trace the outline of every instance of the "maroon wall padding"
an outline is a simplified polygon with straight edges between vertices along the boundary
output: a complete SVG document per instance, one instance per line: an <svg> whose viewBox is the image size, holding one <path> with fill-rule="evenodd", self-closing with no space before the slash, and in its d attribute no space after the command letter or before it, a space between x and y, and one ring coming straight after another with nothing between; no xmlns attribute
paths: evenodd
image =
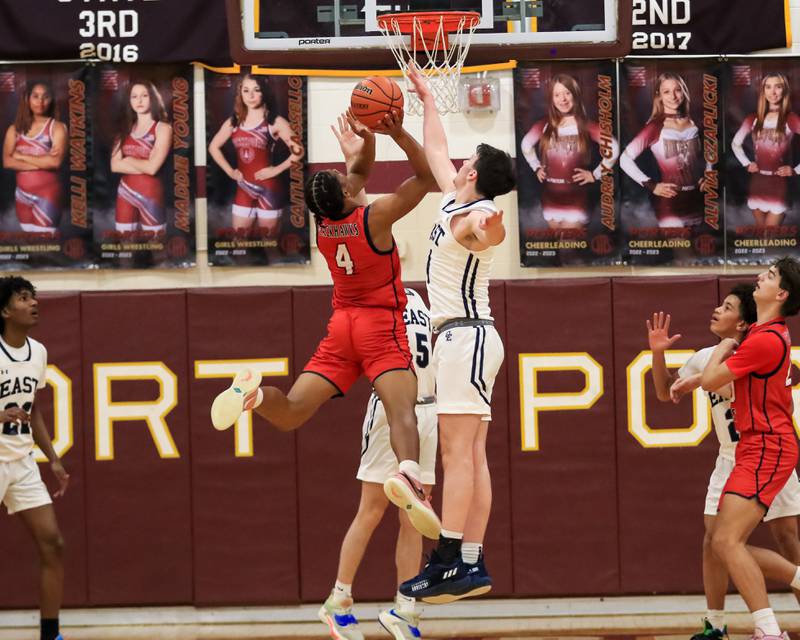
<svg viewBox="0 0 800 640"><path fill-rule="evenodd" d="M186 291L86 293L81 295L83 362L87 390L93 388L93 364L103 362L164 362L178 378L178 403L166 418L180 458L161 459L144 421L115 423L115 459L95 460L95 417L93 392L85 395L85 411L88 436L86 446L89 599L92 604L166 604L191 603L193 596L192 549L191 454L188 419L188 394L190 377L186 337ZM157 385L124 381L112 384L112 393L120 400L152 401L158 394Z"/></svg>
<svg viewBox="0 0 800 640"><path fill-rule="evenodd" d="M65 570L65 586L64 601L66 606L84 606L87 602L86 542L84 501L85 497L83 408L80 401L83 396L79 337L76 333L76 327L80 326L80 303L78 294L40 294L40 324L31 335L44 344L48 352L48 363L57 366L72 382L72 412L73 444L61 459L70 477L70 483L66 495L54 501L58 523L66 542L64 558ZM0 535L4 548L14 550L0 565L0 584L14 586L4 590L0 604L1 608L29 608L38 606L38 557L32 540L18 517L0 517ZM53 436L53 393L48 385L41 393L40 408L49 431ZM39 464L43 479L52 493L58 486L48 464Z"/></svg>
<svg viewBox="0 0 800 640"><path fill-rule="evenodd" d="M619 498L619 534L622 593L702 592L701 563L704 500L710 474L714 466L718 444L712 429L701 445L696 447L645 448L628 432L628 397L626 369L640 351L649 349L645 322L655 312L662 310L672 315L670 334L680 333L682 337L672 348L677 349L698 349L715 344L717 340L709 330L709 322L718 297L717 277L689 278L636 278L614 279L613 286L614 342ZM646 377L648 423L652 428L691 424L691 406L687 397L679 406L657 402L649 373Z"/></svg>
<svg viewBox="0 0 800 640"><path fill-rule="evenodd" d="M611 283L606 279L524 281L506 282L508 328L506 336L510 405L513 544L514 554L514 595L612 594L619 591L619 572L616 486ZM583 410L539 412L539 450L522 451L519 353L588 352L603 368L604 393L591 408ZM584 376L549 373L538 376L542 391L552 393L582 390Z"/></svg>
<svg viewBox="0 0 800 640"><path fill-rule="evenodd" d="M253 421L253 457L236 457L234 428L219 433L211 425L209 414L213 397L230 384L230 379L195 378L193 373L190 390L195 605L292 603L299 601L297 504L295 439L293 434L280 433L254 414ZM292 294L289 288L251 288L247 289L197 289L188 292L188 338L191 369L196 372L196 361L204 360L287 358L292 367ZM263 383L288 391L293 378L290 368L288 377L264 377Z"/></svg>

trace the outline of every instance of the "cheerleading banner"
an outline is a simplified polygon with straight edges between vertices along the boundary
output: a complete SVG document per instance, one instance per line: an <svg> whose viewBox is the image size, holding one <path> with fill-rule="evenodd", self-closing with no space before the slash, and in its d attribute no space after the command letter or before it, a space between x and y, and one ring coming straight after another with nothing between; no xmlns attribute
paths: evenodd
<svg viewBox="0 0 800 640"><path fill-rule="evenodd" d="M0 270L85 267L91 260L91 215L89 209L91 182L89 148L92 127L91 106L88 102L89 74L86 68L72 65L17 65L0 67L0 125L3 129L2 171L0 175Z"/></svg>
<svg viewBox="0 0 800 640"><path fill-rule="evenodd" d="M622 172L622 194L621 221L624 240L623 256L628 264L686 266L719 264L723 262L723 231L722 188L720 171L721 133L723 124L721 107L720 64L714 59L672 60L627 59L621 63L620 83L622 152L619 161Z"/></svg>
<svg viewBox="0 0 800 640"><path fill-rule="evenodd" d="M193 131L193 70L189 65L129 66L102 65L94 68L93 119L95 133L93 146L94 180L92 207L94 218L94 243L99 266L116 268L189 267L195 265Z"/></svg>
<svg viewBox="0 0 800 640"><path fill-rule="evenodd" d="M298 76L269 76L244 73L239 75L219 74L206 71L205 84L208 148L207 171L208 237L208 264L219 266L291 264L306 263L310 260L309 223L303 192L306 175L305 150L307 146L306 79Z"/></svg>
<svg viewBox="0 0 800 640"><path fill-rule="evenodd" d="M616 138L616 114L617 74L612 61L563 62L530 63L515 69L515 118L517 157L517 178L521 266L601 265L618 264L620 259L617 207L618 182L615 167L619 154L619 144Z"/></svg>
<svg viewBox="0 0 800 640"><path fill-rule="evenodd" d="M797 135L800 131L800 117L796 111L800 106L800 75L796 59L768 58L742 58L730 60L725 67L726 123L726 236L728 262L738 264L769 264L783 255L798 255L798 226L800 222L800 158Z"/></svg>

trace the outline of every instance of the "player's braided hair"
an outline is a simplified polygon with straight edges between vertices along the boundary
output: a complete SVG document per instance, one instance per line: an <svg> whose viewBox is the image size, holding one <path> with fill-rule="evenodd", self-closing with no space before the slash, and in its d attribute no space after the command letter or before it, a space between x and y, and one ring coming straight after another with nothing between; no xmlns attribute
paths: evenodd
<svg viewBox="0 0 800 640"><path fill-rule="evenodd" d="M0 310L4 309L9 303L13 294L28 291L35 296L36 290L33 284L26 279L19 276L7 276L0 278ZM0 317L0 334L4 331L5 322L1 314Z"/></svg>
<svg viewBox="0 0 800 640"><path fill-rule="evenodd" d="M330 171L321 171L316 173L306 182L304 191L306 204L313 213L317 224L320 224L323 218L335 218L341 213L344 206L344 195L339 181L334 173Z"/></svg>

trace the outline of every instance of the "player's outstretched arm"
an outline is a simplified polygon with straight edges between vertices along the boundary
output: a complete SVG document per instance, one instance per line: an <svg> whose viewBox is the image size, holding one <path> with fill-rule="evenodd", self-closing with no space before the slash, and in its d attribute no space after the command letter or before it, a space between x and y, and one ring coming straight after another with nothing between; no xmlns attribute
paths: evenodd
<svg viewBox="0 0 800 640"><path fill-rule="evenodd" d="M477 209L454 219L451 224L451 229L456 240L470 251L482 251L502 243L506 235L506 230L503 224L503 211L490 211Z"/></svg>
<svg viewBox="0 0 800 640"><path fill-rule="evenodd" d="M352 113L348 110L346 117L349 125L354 134L362 139L363 143L353 154L347 167L347 179L349 192L354 195L364 189L375 161L375 137L373 132L354 117Z"/></svg>
<svg viewBox="0 0 800 640"><path fill-rule="evenodd" d="M701 386L706 391L714 391L733 381L736 377L725 362L733 353L738 344L733 338L725 338L717 345L701 375Z"/></svg>
<svg viewBox="0 0 800 640"><path fill-rule="evenodd" d="M439 113L436 108L434 97L428 86L426 79L421 75L415 66L410 65L408 76L414 86L418 97L422 102L424 107L423 122L423 145L429 165L439 187L444 194L455 190L454 181L457 172L450 158L446 137Z"/></svg>
<svg viewBox="0 0 800 640"><path fill-rule="evenodd" d="M374 201L370 207L370 229L377 231L389 229L393 223L404 216L416 207L422 199L436 184L423 147L402 127L402 113L393 112L386 115L383 121L374 130L390 135L397 145L404 151L415 174L400 185L394 193L383 196ZM380 229L373 229L373 224L379 225Z"/></svg>
<svg viewBox="0 0 800 640"><path fill-rule="evenodd" d="M678 378L677 374L671 373L666 365L665 356L665 351L671 348L673 344L681 338L681 333L669 337L669 328L672 316L661 311L653 314L652 321L648 319L646 323L648 334L648 342L652 355L652 377L658 400L668 402L671 398L670 388Z"/></svg>

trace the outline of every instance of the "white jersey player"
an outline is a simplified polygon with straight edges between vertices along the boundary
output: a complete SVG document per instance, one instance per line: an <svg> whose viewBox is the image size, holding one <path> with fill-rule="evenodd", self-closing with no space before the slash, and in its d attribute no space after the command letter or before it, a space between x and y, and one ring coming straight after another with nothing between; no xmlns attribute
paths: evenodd
<svg viewBox="0 0 800 640"><path fill-rule="evenodd" d="M724 605L729 577L724 567L709 547L722 491L735 463L736 444L739 437L734 427L731 405L733 390L730 386L708 394L712 409L712 419L720 448L707 490L704 511L705 534L703 545L703 579L708 608L703 630L692 638L707 640L726 637L724 613ZM647 321L649 343L653 356L653 380L659 400L678 402L685 394L690 394L700 386L700 376L716 347L700 349L674 374L667 369L664 354L681 335L669 336L670 316L659 312ZM800 548L796 516L800 514L800 483L794 471L786 485L773 502L764 519L769 525L781 554L796 564L800 564ZM752 297L753 284L741 284L734 287L721 305L714 310L710 325L711 331L720 338L733 338L740 342L749 324L756 322L755 304Z"/></svg>
<svg viewBox="0 0 800 640"><path fill-rule="evenodd" d="M319 617L329 628L333 637L349 640L364 640L352 610L351 586L365 549L388 504L382 488L385 481L397 473L399 464L390 444L390 430L383 405L374 391L368 402L362 430L360 463L356 477L363 482L359 509L342 544L336 582L330 596L319 610ZM416 412L420 443L420 478L427 491L434 485L437 444L437 419L435 399L435 375L431 349L432 330L430 313L420 293L406 287L407 304L403 314L409 346L412 353L418 388ZM422 539L401 511L396 555L398 584L418 573L422 551ZM420 638L419 614L415 612L415 600L397 593L395 607L379 612L379 622L396 638Z"/></svg>
<svg viewBox="0 0 800 640"><path fill-rule="evenodd" d="M425 78L412 67L409 77L424 108L423 147L432 172L444 196L430 238L430 251L427 263L427 282L434 328L438 333L434 349L434 364L437 368L437 401L444 479L442 530L438 545L422 573L401 585L400 593L430 602L445 602L489 592L492 583L483 563L482 547L491 508L491 479L485 453L494 381L503 360L503 344L494 326L489 303L489 281L494 250L505 238L502 213L494 204L493 199L510 191L516 182L513 164L508 154L487 144L479 144L475 152L457 171L450 157L447 141L434 98Z"/></svg>
<svg viewBox="0 0 800 640"><path fill-rule="evenodd" d="M50 462L51 469L59 482L56 498L65 492L69 479L54 448L44 423L37 398L37 391L44 387L47 367L47 353L43 345L29 336L29 332L38 322L38 303L33 285L23 278L11 276L0 279L0 499L5 505L9 514L17 514L34 539L40 560L40 640L62 640L59 631L59 617L63 586L62 539L49 493L41 478L38 466L33 457L34 444L38 445Z"/></svg>

